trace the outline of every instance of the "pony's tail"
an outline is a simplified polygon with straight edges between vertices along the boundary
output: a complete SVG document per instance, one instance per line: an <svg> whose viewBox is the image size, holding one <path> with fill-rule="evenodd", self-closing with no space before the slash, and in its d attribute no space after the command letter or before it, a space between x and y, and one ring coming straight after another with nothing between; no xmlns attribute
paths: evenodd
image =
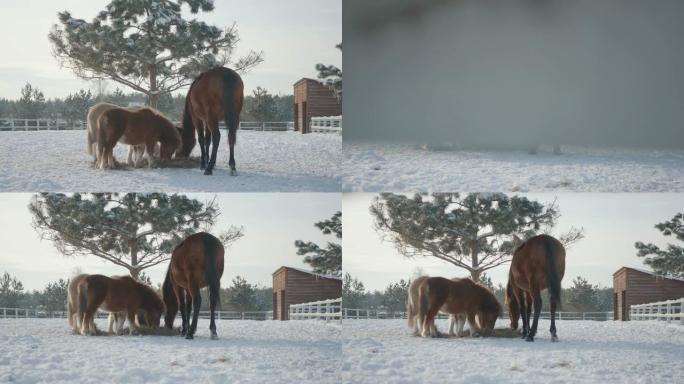
<svg viewBox="0 0 684 384"><path fill-rule="evenodd" d="M423 283L419 288L419 298L417 311L418 313L418 325L420 330L422 334L425 326L427 326L426 322L429 303L428 302L429 289L429 285Z"/></svg>
<svg viewBox="0 0 684 384"><path fill-rule="evenodd" d="M415 322L415 318L416 314L415 310L412 296L409 289L408 301L407 306L407 310L408 324L409 328L414 328Z"/></svg>
<svg viewBox="0 0 684 384"><path fill-rule="evenodd" d="M78 318L83 326L84 324L84 317L87 306L87 296L88 284L86 280L82 280L79 284L77 288L77 294L78 298L77 313Z"/></svg>
<svg viewBox="0 0 684 384"><path fill-rule="evenodd" d="M544 242L546 250L545 254L546 258L545 263L546 268L545 272L546 278L546 283L551 299L557 303L557 308L561 309L561 302L560 298L561 294L561 279L558 272L557 263L556 245L548 237Z"/></svg>
<svg viewBox="0 0 684 384"><path fill-rule="evenodd" d="M97 144L96 157L98 166L102 161L107 161L103 158L104 156L104 152L106 141L106 136L105 131L110 123L110 119L108 117L108 111L106 111L102 114L101 114L97 120L96 126L97 132L95 132L95 137Z"/></svg>
<svg viewBox="0 0 684 384"><path fill-rule="evenodd" d="M204 256L204 267L205 279L208 285L210 297L210 302L215 300L216 303L220 303L220 276L217 268L216 255L216 251L221 245L220 241L212 235L206 234L203 236Z"/></svg>

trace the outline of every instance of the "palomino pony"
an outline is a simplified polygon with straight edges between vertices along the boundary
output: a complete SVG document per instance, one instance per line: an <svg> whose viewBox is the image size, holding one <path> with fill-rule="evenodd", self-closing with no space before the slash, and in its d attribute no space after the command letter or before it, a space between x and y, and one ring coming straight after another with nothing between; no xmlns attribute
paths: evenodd
<svg viewBox="0 0 684 384"><path fill-rule="evenodd" d="M189 89L186 98L182 121L183 135L183 147L176 156L187 158L190 154L195 144L195 131L200 145L201 155L200 169L204 170L204 175L211 175L215 166L218 147L220 142L219 121L224 120L228 133L228 139L230 154L229 163L231 175L237 175L234 154L234 148L236 141L236 133L239 127L239 119L242 108L244 87L241 77L234 71L223 67L219 67L203 72L194 80ZM213 142L211 154L209 156L209 146Z"/></svg>
<svg viewBox="0 0 684 384"><path fill-rule="evenodd" d="M163 297L166 307L165 325L168 329L172 329L174 320L179 308L181 313L182 321L181 335L188 339L193 339L196 330L201 301L200 289L209 286L210 314L210 330L212 339L217 339L215 320L215 309L219 301L220 281L224 267L224 248L220 240L207 232L200 232L192 235L183 240L173 251L165 280L162 287ZM190 316L191 306L193 311L192 321L190 325Z"/></svg>
<svg viewBox="0 0 684 384"><path fill-rule="evenodd" d="M94 316L99 307L108 312L125 312L133 334L137 331L138 326L135 320L136 314L142 309L145 313L145 319L150 327L155 328L159 326L161 316L164 311L164 303L157 293L150 287L128 276L112 278L102 275L78 275L76 281L78 303L77 315L81 322L81 334L88 335L98 332L94 326ZM69 316L71 322L73 316Z"/></svg>
<svg viewBox="0 0 684 384"><path fill-rule="evenodd" d="M429 276L420 276L412 281L409 287L408 293L407 314L409 328L413 328L413 336L420 336L421 321L418 315L419 288L423 281L429 278ZM466 318L465 314L449 314L449 336L458 336L462 335L464 325ZM454 327L457 321L458 323L458 327L457 332L454 331ZM441 312L448 313L445 311L440 309ZM430 332L438 333L436 330ZM460 278L453 278L454 281Z"/></svg>
<svg viewBox="0 0 684 384"><path fill-rule="evenodd" d="M509 273L509 285L511 289L511 297L508 301L511 314L515 311L521 313L523 324L522 336L527 341L533 341L537 331L538 321L542 306L541 291L548 287L550 300L551 322L550 330L552 343L558 340L555 324L555 316L556 308L560 303L561 283L565 269L565 250L562 244L556 238L546 235L538 235L527 240L516 249L513 256ZM530 327L530 320L532 305L534 305L534 319ZM513 316L511 322L513 326Z"/></svg>
<svg viewBox="0 0 684 384"><path fill-rule="evenodd" d="M122 108L112 108L102 113L98 119L97 126L98 157L97 166L101 168L114 167L113 149L117 142L135 146L140 145L145 145L145 155L148 161L148 166L153 166L154 151L156 143L160 142L160 159L169 160L176 150L180 148L182 142L179 132L174 125L159 112L150 108L141 108L133 110Z"/></svg>
<svg viewBox="0 0 684 384"><path fill-rule="evenodd" d="M441 310L446 313L455 314L465 313L471 328L471 335L479 334L485 336L489 335L493 330L497 319L502 313L502 308L493 293L486 287L467 278L452 280L440 277L430 277L423 281L419 287L418 312L420 319L422 337L437 337L437 332L434 322L436 314Z"/></svg>

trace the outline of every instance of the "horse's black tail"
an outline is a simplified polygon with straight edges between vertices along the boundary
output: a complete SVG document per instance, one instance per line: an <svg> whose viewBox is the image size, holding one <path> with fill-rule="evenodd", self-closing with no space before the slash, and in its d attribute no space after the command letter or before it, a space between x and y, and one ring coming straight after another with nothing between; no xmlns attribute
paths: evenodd
<svg viewBox="0 0 684 384"><path fill-rule="evenodd" d="M173 323L179 309L179 304L178 299L173 288L173 284L171 280L170 271L170 266L167 271L165 279L162 286L162 297L164 302L165 310L165 326L170 329L173 327Z"/></svg>
<svg viewBox="0 0 684 384"><path fill-rule="evenodd" d="M239 125L239 115L238 102L241 106L242 100L235 100L236 88L241 82L240 76L232 70L226 70L223 75L223 104L225 125L229 135L228 139L230 144L231 135L235 135Z"/></svg>
<svg viewBox="0 0 684 384"><path fill-rule="evenodd" d="M547 288L551 297L557 304L558 309L562 308L560 299L561 293L561 278L558 272L557 257L558 257L556 244L554 243L552 239L547 238L544 242L546 250L546 264L545 262L546 269L545 271Z"/></svg>
<svg viewBox="0 0 684 384"><path fill-rule="evenodd" d="M220 303L220 274L217 267L217 251L222 245L217 238L209 234L205 234L203 237L204 255L204 267L205 279L208 285L210 297L210 302L216 300L215 303Z"/></svg>

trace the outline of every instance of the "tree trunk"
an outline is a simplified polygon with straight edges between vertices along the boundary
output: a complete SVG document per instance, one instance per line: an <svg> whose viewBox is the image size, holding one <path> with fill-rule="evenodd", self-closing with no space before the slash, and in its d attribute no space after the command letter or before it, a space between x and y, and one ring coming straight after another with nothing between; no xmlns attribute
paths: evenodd
<svg viewBox="0 0 684 384"><path fill-rule="evenodd" d="M481 271L479 267L479 259L478 261L479 248L476 241L471 242L471 267L472 265L471 276L472 280L479 283L480 279Z"/></svg>
<svg viewBox="0 0 684 384"><path fill-rule="evenodd" d="M157 70L156 65L152 64L150 67L150 87L148 97L148 102L150 107L157 109L158 103L160 96L158 92L156 79L157 75Z"/></svg>
<svg viewBox="0 0 684 384"><path fill-rule="evenodd" d="M138 279L140 271L137 267L138 262L137 253L138 249L137 248L137 239L134 237L133 239L129 240L129 243L131 255L131 267L129 268L129 272L131 276L135 279Z"/></svg>

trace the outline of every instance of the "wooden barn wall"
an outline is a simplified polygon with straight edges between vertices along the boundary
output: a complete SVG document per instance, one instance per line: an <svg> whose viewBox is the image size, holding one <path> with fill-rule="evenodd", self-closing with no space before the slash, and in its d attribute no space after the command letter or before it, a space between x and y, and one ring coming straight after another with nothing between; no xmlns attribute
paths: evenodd
<svg viewBox="0 0 684 384"><path fill-rule="evenodd" d="M684 282L673 280L660 278L652 275L629 269L627 269L614 276L614 289L618 302L616 306L618 310L617 318L621 320L628 318L628 312L631 305L643 304L660 301L676 299L684 297ZM627 313L623 313L622 292L625 292L626 308Z"/></svg>
<svg viewBox="0 0 684 384"><path fill-rule="evenodd" d="M327 279L318 277L294 270L289 270L287 277L287 305L337 298L341 297L342 291L342 284L340 280Z"/></svg>
<svg viewBox="0 0 684 384"><path fill-rule="evenodd" d="M283 269L277 274L273 276L273 291L275 295L275 299L273 303L274 319L283 319L281 311L282 306L281 304L284 299L282 290L286 289L286 281L287 270Z"/></svg>
<svg viewBox="0 0 684 384"><path fill-rule="evenodd" d="M305 80L295 84L294 91L295 103L294 107L295 111L295 131L304 131L310 118L316 116L337 116L342 114L340 101L332 90L316 81L310 80Z"/></svg>

